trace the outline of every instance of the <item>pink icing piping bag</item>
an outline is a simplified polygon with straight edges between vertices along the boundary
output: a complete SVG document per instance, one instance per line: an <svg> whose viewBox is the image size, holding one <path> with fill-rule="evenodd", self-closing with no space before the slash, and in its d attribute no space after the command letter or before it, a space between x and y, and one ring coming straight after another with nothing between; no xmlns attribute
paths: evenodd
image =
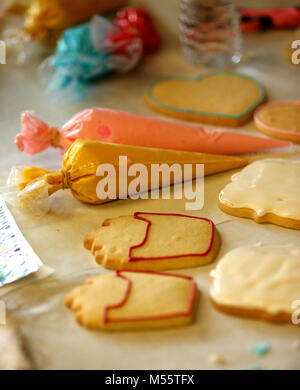
<svg viewBox="0 0 300 390"><path fill-rule="evenodd" d="M291 147L291 142L242 134L235 132L229 132L221 130L210 130L206 128L170 120L143 116L127 112L103 108L90 108L76 114L62 127L60 132L54 127L49 126L34 116L32 112L25 111L21 117L21 133L16 136L15 143L19 151L24 151L32 155L40 152L51 146L58 147L63 154L76 139L82 139L138 146L217 154L241 154L273 149Z"/></svg>

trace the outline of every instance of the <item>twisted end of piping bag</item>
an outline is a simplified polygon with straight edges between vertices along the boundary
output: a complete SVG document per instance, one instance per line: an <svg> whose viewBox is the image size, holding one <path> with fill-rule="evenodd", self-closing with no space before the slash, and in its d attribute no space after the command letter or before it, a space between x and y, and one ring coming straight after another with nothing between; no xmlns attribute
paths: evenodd
<svg viewBox="0 0 300 390"><path fill-rule="evenodd" d="M56 127L51 127L36 117L33 113L34 112L26 111L21 114L21 133L17 134L15 138L15 142L16 146L19 151L24 151L31 155L33 155L43 151L51 146L55 148L59 145L59 139L60 133Z"/></svg>
<svg viewBox="0 0 300 390"><path fill-rule="evenodd" d="M50 208L49 200L49 196L61 189L69 188L70 185L68 176L64 170L54 171L33 167L17 168L13 167L7 181L7 191L3 195L5 200L14 207L23 212L37 216L42 216L48 212Z"/></svg>

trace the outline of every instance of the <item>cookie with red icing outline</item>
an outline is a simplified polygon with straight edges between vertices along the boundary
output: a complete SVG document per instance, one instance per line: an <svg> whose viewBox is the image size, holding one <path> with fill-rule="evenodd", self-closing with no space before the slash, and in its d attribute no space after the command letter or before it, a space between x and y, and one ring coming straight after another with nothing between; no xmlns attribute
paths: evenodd
<svg viewBox="0 0 300 390"><path fill-rule="evenodd" d="M122 270L144 270L157 271L195 267L210 263L217 256L220 245L220 237L213 222L209 219L180 214L170 214L137 212L133 215L122 216L104 221L100 227L85 237L84 244L85 248L91 250L97 263L109 269Z"/></svg>
<svg viewBox="0 0 300 390"><path fill-rule="evenodd" d="M76 319L80 324L88 328L104 330L146 328L159 328L183 325L191 321L192 319L197 291L197 287L193 278L182 275L165 273L133 271L116 271L116 272L96 276L87 281L86 285L78 286L65 297L65 304L74 311Z"/></svg>

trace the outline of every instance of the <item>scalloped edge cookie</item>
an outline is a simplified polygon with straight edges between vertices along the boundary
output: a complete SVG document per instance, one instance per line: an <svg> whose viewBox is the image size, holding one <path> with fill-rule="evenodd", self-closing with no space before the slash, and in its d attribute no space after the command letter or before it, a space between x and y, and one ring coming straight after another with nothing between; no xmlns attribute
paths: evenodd
<svg viewBox="0 0 300 390"><path fill-rule="evenodd" d="M214 224L210 219L180 214L135 212L133 216L122 216L105 220L100 227L85 237L84 242L85 248L91 251L95 257L96 262L109 269L122 270L141 270L158 271L196 267L212 262L218 254L221 240L218 232Z"/></svg>
<svg viewBox="0 0 300 390"><path fill-rule="evenodd" d="M64 303L74 312L76 320L79 324L91 329L112 330L155 328L161 328L186 325L192 320L197 294L197 286L195 280L189 276L148 271L117 271L114 273L102 274L88 280L84 285L76 287L65 298Z"/></svg>

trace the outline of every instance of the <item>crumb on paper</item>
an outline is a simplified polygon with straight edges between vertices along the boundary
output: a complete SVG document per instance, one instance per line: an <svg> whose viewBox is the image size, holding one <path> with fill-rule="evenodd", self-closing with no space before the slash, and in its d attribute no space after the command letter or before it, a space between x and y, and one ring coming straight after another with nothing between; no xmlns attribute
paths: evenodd
<svg viewBox="0 0 300 390"><path fill-rule="evenodd" d="M225 362L225 361L222 355L218 353L213 353L209 354L208 358L211 363L216 364L224 364Z"/></svg>
<svg viewBox="0 0 300 390"><path fill-rule="evenodd" d="M263 245L263 243L261 242L257 242L255 245L255 246L260 247L264 246Z"/></svg>

